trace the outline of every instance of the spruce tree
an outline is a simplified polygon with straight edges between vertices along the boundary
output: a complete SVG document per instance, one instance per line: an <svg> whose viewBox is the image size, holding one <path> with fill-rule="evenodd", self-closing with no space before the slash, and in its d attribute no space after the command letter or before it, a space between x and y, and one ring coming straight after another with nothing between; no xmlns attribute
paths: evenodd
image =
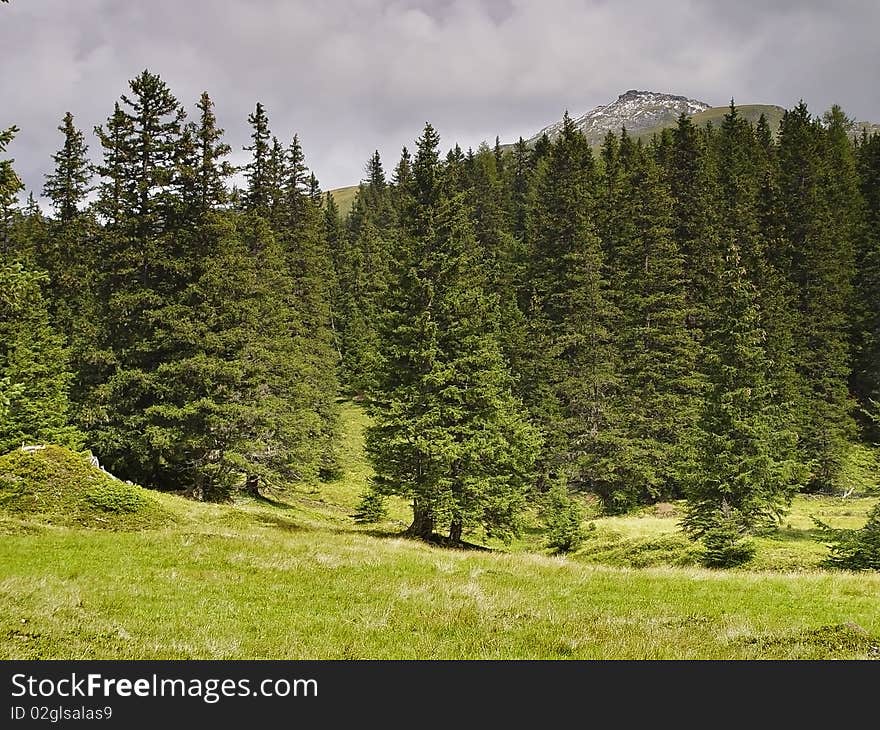
<svg viewBox="0 0 880 730"><path fill-rule="evenodd" d="M717 237L717 213L714 206L716 177L715 166L708 147L709 133L697 128L689 118L682 114L673 133L666 172L673 198L673 235L683 257L687 280L688 302L690 310L689 326L699 341L707 315L713 308L714 285L723 266L723 252Z"/></svg>
<svg viewBox="0 0 880 730"><path fill-rule="evenodd" d="M52 328L46 303L40 290L45 278L4 257L0 259L0 408L3 412L0 421L0 454L24 444L55 443L75 448L81 444L81 436L69 423L68 390L72 376L62 338Z"/></svg>
<svg viewBox="0 0 880 730"><path fill-rule="evenodd" d="M196 175L199 207L201 211L209 211L225 204L228 198L227 181L234 171L233 166L225 159L232 151L230 146L222 141L224 130L218 127L214 109L214 103L206 90L201 95L197 104L199 116L194 128L198 163Z"/></svg>
<svg viewBox="0 0 880 730"><path fill-rule="evenodd" d="M709 383L699 418L700 435L694 472L687 490L687 512L682 524L689 533L706 539L715 552L734 551L740 536L775 521L783 514L802 475L798 463L787 457L795 435L785 430L771 390L765 345L766 334L761 326L755 287L750 281L740 259L735 237L728 237L724 271L717 282L718 308L706 333L702 367Z"/></svg>
<svg viewBox="0 0 880 730"><path fill-rule="evenodd" d="M857 262L854 346L853 388L860 400L863 408L870 408L871 401L880 402L880 133L869 136L864 133L857 147L857 157L866 223ZM880 441L880 423L868 420L865 424L874 441Z"/></svg>
<svg viewBox="0 0 880 730"><path fill-rule="evenodd" d="M90 191L90 184L92 172L87 156L88 147L85 142L83 133L74 126L72 114L67 111L58 129L64 136L64 143L62 148L52 156L55 166L54 172L46 176L43 194L51 200L59 220L66 223L79 215L79 207Z"/></svg>
<svg viewBox="0 0 880 730"><path fill-rule="evenodd" d="M697 369L699 350L693 334L686 325L689 313L683 257L672 236L672 198L655 161L640 149L629 149L624 135L622 173L618 173L614 164L606 163L606 175L623 175L616 183L606 183L613 210L626 217L629 224L615 223L611 249L615 270L609 274L617 303L616 345L620 355L621 418L627 441L619 456L613 493L607 499L619 510L643 501L680 497L694 458L696 434L694 424L698 414L702 383ZM612 161L613 145L606 141L606 160Z"/></svg>
<svg viewBox="0 0 880 730"><path fill-rule="evenodd" d="M531 269L529 278L533 288L529 336L531 353L523 368L524 392L530 392L528 404L548 443L543 469L549 479L565 477L571 486L599 493L610 507L614 486L615 462L626 438L620 433L615 401L617 386L617 356L610 327L615 317L604 266L602 247L593 224L596 188L593 157L586 141L566 113L562 130L539 167L529 226Z"/></svg>
<svg viewBox="0 0 880 730"><path fill-rule="evenodd" d="M158 335L157 324L171 316L177 295L186 285L189 274L181 264L180 239L176 237L180 200L174 184L180 168L180 143L184 111L166 84L156 75L146 70L130 82L130 96L123 95L108 122L107 131L98 130L104 151L104 160L98 171L106 178L99 190L98 208L108 221L102 237L96 294L102 305L99 349L107 353L99 384L89 396L94 404L88 416L94 443L100 457L117 473L148 486L158 485L165 479L163 453L148 438L146 411L156 398L156 367L170 356L169 343Z"/></svg>
<svg viewBox="0 0 880 730"><path fill-rule="evenodd" d="M448 529L450 543L459 543L465 531L481 527L491 536L507 537L516 530L538 443L510 389L510 381L497 341L497 323L491 298L484 291L476 259L476 246L462 194L442 195L437 149L439 140L433 128L427 124L413 165L416 208L411 241L397 252L397 276L381 332L382 364L371 404L376 423L368 430L367 449L376 470L374 486L379 493L399 494L413 499L413 520L409 534L428 539L437 529Z"/></svg>
<svg viewBox="0 0 880 730"><path fill-rule="evenodd" d="M0 253L9 253L8 229L18 193L24 187L12 166L13 159L0 160ZM17 127L13 126L5 130L0 130L0 154L4 153L18 131Z"/></svg>
<svg viewBox="0 0 880 730"><path fill-rule="evenodd" d="M249 146L245 146L244 150L252 152L252 161L245 166L245 174L248 184L246 195L246 199L249 210L260 212L265 214L269 209L271 197L272 183L270 173L270 134L268 118L264 106L258 101L254 112L248 116L248 122L252 128L251 138L254 142Z"/></svg>
<svg viewBox="0 0 880 730"><path fill-rule="evenodd" d="M848 321L852 304L855 246L850 199L859 192L853 189L857 182L845 124L839 116L832 118L827 129L811 117L804 103L784 115L781 126L779 152L780 201L786 235L786 245L782 252L783 267L797 293L798 325L794 346L795 365L805 387L798 408L801 453L811 469L809 485L812 489L830 490L836 487L846 443L854 431L848 388L850 370Z"/></svg>

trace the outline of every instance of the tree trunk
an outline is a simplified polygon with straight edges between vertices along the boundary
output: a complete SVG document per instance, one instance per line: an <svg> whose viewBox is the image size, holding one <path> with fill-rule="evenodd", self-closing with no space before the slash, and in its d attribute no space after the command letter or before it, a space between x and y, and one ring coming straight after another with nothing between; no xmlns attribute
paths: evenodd
<svg viewBox="0 0 880 730"><path fill-rule="evenodd" d="M245 488L248 494L255 498L260 498L261 496L259 489L259 476L251 474L247 476Z"/></svg>
<svg viewBox="0 0 880 730"><path fill-rule="evenodd" d="M406 533L412 536L423 539L429 539L433 533L434 529L434 518L429 508L416 498L413 503L413 521Z"/></svg>
<svg viewBox="0 0 880 730"><path fill-rule="evenodd" d="M451 523L449 535L450 544L456 545L460 544L461 540L463 525L460 517L454 517Z"/></svg>

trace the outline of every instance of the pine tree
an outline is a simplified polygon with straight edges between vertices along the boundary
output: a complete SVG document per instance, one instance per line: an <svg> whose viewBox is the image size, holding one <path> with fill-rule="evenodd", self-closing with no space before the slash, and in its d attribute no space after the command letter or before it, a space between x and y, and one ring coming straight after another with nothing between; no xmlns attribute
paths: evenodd
<svg viewBox="0 0 880 730"><path fill-rule="evenodd" d="M787 244L781 255L783 267L798 295L798 329L794 344L795 364L805 386L798 409L801 452L811 469L809 487L828 491L836 485L846 442L854 433L847 382L850 371L848 325L852 296L855 242L853 238L851 199L858 194L854 165L843 119L836 114L826 129L811 117L804 103L785 114L782 120L779 147L780 197Z"/></svg>
<svg viewBox="0 0 880 730"><path fill-rule="evenodd" d="M12 166L13 160L0 160L0 254L9 252L8 235L8 228L18 192L24 187ZM5 153L7 147L19 129L13 126L5 130L0 130L0 154Z"/></svg>
<svg viewBox="0 0 880 730"><path fill-rule="evenodd" d="M102 180L98 187L99 193L95 208L97 213L109 224L115 226L119 224L123 216L128 193L126 186L132 184L128 173L133 154L130 144L130 137L132 133L132 124L130 119L123 111L120 104L115 102L113 114L107 119L106 128L97 125L94 130L101 144L103 152L103 159L96 169Z"/></svg>
<svg viewBox="0 0 880 730"><path fill-rule="evenodd" d="M461 194L441 198L436 132L427 124L413 165L417 205L413 242L398 260L398 277L382 329L382 366L371 404L376 423L368 431L368 452L377 472L373 482L378 492L404 495L413 499L413 521L409 533L429 539L436 529L448 529L450 543L459 544L464 531L482 527L488 535L508 536L516 529L537 448L537 438L526 422L510 390L510 381L499 349L491 299L483 291L475 259L476 246Z"/></svg>
<svg viewBox="0 0 880 730"><path fill-rule="evenodd" d="M783 456L790 451L793 433L783 430L778 409L774 406L768 373L770 367L765 350L766 334L761 326L754 285L750 282L740 260L735 237L728 237L724 270L717 283L718 309L707 332L702 368L708 378L708 389L703 402L699 425L701 433L695 470L687 491L687 513L683 521L684 528L692 534L709 539L715 552L734 551L739 536L777 519L785 510L802 475L796 462ZM746 558L749 551L743 550L740 557Z"/></svg>
<svg viewBox="0 0 880 730"><path fill-rule="evenodd" d="M49 314L41 289L46 276L24 267L22 262L15 260L14 251L31 247L31 243L15 240L18 234L8 229L9 222L5 215L0 224L4 245L0 251L0 454L27 442L56 443L76 448L80 443L81 435L69 426L68 391L71 376L63 340L51 326ZM12 165L13 160L0 160L0 206L11 213L17 194L23 187ZM18 129L14 127L0 132L0 155L5 151ZM27 217L42 216L38 211L32 211Z"/></svg>
<svg viewBox="0 0 880 730"><path fill-rule="evenodd" d="M857 266L854 347L853 388L864 408L868 408L871 401L880 402L880 133L869 136L864 133L857 147L857 155L866 224L861 246L858 252ZM880 422L870 422L865 423L874 441L880 441Z"/></svg>
<svg viewBox="0 0 880 730"><path fill-rule="evenodd" d="M309 458L322 475L328 476L336 470L335 450L338 416L335 400L337 393L335 338L332 331L330 297L336 286L331 254L328 249L319 193L311 197L309 182L313 177L309 172L298 136L294 135L287 152L283 191L284 203L282 223L277 229L279 244L284 252L292 289L291 313L293 318L287 326L297 364L291 407L307 411L316 424L309 441L301 445L309 451Z"/></svg>
<svg viewBox="0 0 880 730"><path fill-rule="evenodd" d="M89 396L93 404L87 417L97 452L115 472L148 486L158 485L164 480L162 452L148 439L146 410L156 399L156 368L170 356L169 344L156 334L158 322L169 317L180 291L186 286L190 273L181 264L180 238L176 237L181 202L174 184L180 169L180 144L184 111L166 84L156 75L146 70L129 83L131 96L124 95L108 121L107 131L98 130L104 149L104 161L98 170L106 179L99 189L98 207L109 223L103 232L96 294L102 306L99 348L107 353L99 384Z"/></svg>
<svg viewBox="0 0 880 730"><path fill-rule="evenodd" d="M605 185L614 214L624 216L626 220L613 222L610 255L615 270L609 274L617 303L616 345L620 353L621 415L627 439L626 448L619 456L613 493L605 499L620 510L642 501L678 497L692 468L701 382L697 369L699 349L692 332L687 328L688 309L684 260L672 236L672 198L655 161L639 148L631 148L624 131L622 160L614 164L615 144L605 140L606 176L617 177Z"/></svg>
<svg viewBox="0 0 880 730"><path fill-rule="evenodd" d="M246 195L246 199L249 210L265 213L269 210L271 197L272 183L270 175L270 135L268 118L264 106L258 101L254 112L248 116L248 122L252 128L251 138L254 142L249 146L245 146L244 150L252 152L252 161L245 166L245 174L248 184Z"/></svg>
<svg viewBox="0 0 880 730"><path fill-rule="evenodd" d="M529 337L532 353L523 368L524 392L530 392L529 407L546 438L545 470L549 478L565 477L573 487L595 491L608 500L613 492L614 463L624 440L618 428L614 399L616 388L616 354L609 328L615 318L608 292L601 245L594 228L595 184L592 153L586 141L566 113L559 137L554 141L545 160L540 163L529 227L532 269L529 276L533 289Z"/></svg>
<svg viewBox="0 0 880 730"><path fill-rule="evenodd" d="M754 131L757 143L756 182L758 187L756 206L758 249L761 253L752 277L758 288L759 307L762 314L762 323L767 334L766 351L772 366L770 375L774 397L787 429L797 431L799 422L798 410L804 387L796 366L795 338L800 326L798 320L797 295L786 273L786 264L783 254L786 248L786 237L780 199L777 149L765 118L762 114Z"/></svg>
<svg viewBox="0 0 880 730"><path fill-rule="evenodd" d="M4 257L0 259L0 407L3 417L0 421L0 454L27 443L55 443L75 448L81 444L81 435L69 425L68 390L72 375L69 369L62 338L52 329L47 308L40 287L45 278L27 270L19 263L13 263Z"/></svg>
<svg viewBox="0 0 880 730"><path fill-rule="evenodd" d="M709 134L696 128L690 118L682 114L672 135L672 143L666 172L673 198L673 235L683 257L687 279L686 288L689 293L689 327L699 341L706 317L713 307L713 287L723 266L723 251L717 237L717 213L714 206L715 196L716 171L708 147Z"/></svg>
<svg viewBox="0 0 880 730"><path fill-rule="evenodd" d="M55 164L55 171L47 176L42 193L51 200L59 220L66 223L79 215L79 206L84 201L91 189L90 185L92 172L87 156L88 147L85 142L83 134L74 126L72 113L67 112L58 128L64 136L64 145L52 158Z"/></svg>
<svg viewBox="0 0 880 730"><path fill-rule="evenodd" d="M218 127L214 109L214 104L207 91L201 94L197 106L199 118L194 131L198 161L196 176L199 208L203 213L221 206L228 202L227 183L235 168L225 159L232 151L230 146L222 141L224 130Z"/></svg>
<svg viewBox="0 0 880 730"><path fill-rule="evenodd" d="M512 232L519 241L524 241L526 237L527 217L530 204L529 196L531 187L532 167L528 147L521 136L514 147L513 156L513 166L511 184Z"/></svg>

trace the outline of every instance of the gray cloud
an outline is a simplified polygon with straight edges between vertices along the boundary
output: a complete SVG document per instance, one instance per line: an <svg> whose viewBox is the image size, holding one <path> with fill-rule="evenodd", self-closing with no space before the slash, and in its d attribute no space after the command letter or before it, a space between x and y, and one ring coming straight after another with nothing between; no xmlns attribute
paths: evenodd
<svg viewBox="0 0 880 730"><path fill-rule="evenodd" d="M309 163L326 189L356 182L371 151L378 147L390 170L404 144L410 145L427 119L439 129L445 143L469 146L499 134L504 141L529 134L560 117L564 108L576 115L631 88L669 91L724 105L732 96L742 103L774 103L789 106L804 98L816 114L837 102L856 118L880 120L876 77L880 64L880 47L875 36L880 23L880 4L875 0L807 1L652 0L330 0L323 2L292 0L150 0L16 0L0 8L0 45L4 50L0 83L0 127L15 123L23 129L10 150L28 187L38 191L61 137L54 129L68 109L86 131L104 120L129 79L145 67L160 74L189 108L204 88L215 98L219 117L241 162L248 132L245 120L257 99L267 105L273 132L286 141L296 131L301 135Z"/></svg>

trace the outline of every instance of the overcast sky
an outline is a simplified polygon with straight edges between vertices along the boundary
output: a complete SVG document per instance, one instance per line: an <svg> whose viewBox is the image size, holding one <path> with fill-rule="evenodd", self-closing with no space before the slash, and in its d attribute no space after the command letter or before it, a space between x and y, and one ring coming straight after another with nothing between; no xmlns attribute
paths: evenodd
<svg viewBox="0 0 880 730"><path fill-rule="evenodd" d="M403 144L411 146L426 120L433 122L447 146L457 141L465 148L500 135L504 142L528 135L560 117L566 108L575 116L632 88L682 94L719 106L734 97L741 103L774 103L789 107L804 97L815 114L838 102L854 118L880 121L880 42L880 0L314 0L14 0L0 7L0 129L14 123L23 130L9 149L28 188L39 190L61 138L56 128L65 111L71 111L97 153L92 127L104 121L129 80L145 67L160 74L189 110L202 90L209 90L238 162L249 131L245 119L258 99L267 107L272 131L285 142L298 131L309 162L325 189L356 183L372 150L378 148L390 171Z"/></svg>

